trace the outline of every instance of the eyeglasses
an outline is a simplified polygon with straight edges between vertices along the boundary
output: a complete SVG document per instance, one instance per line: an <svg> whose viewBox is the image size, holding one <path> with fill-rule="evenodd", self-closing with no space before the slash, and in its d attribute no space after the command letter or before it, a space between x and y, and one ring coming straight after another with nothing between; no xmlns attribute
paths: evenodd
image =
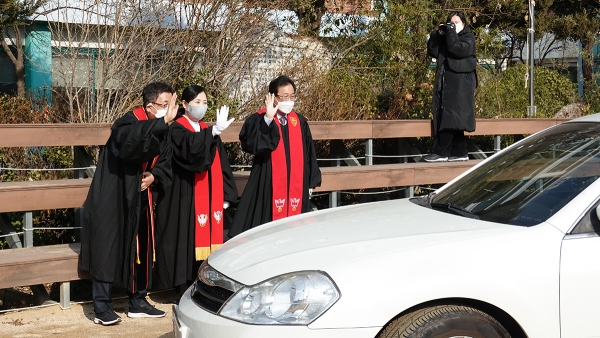
<svg viewBox="0 0 600 338"><path fill-rule="evenodd" d="M281 101L295 101L296 96L284 96L276 95L277 98Z"/></svg>
<svg viewBox="0 0 600 338"><path fill-rule="evenodd" d="M169 103L168 102L163 104L160 104L155 102L151 102L152 104L156 106L165 109L163 108L168 108Z"/></svg>

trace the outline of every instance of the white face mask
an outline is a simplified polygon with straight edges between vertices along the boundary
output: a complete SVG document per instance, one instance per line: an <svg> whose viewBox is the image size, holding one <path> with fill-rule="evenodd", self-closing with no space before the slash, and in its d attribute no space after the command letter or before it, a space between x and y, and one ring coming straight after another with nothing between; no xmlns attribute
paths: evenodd
<svg viewBox="0 0 600 338"><path fill-rule="evenodd" d="M154 113L150 110L147 110L156 116L156 118L161 118L165 116L168 110L168 108L164 108L156 111L158 112Z"/></svg>
<svg viewBox="0 0 600 338"><path fill-rule="evenodd" d="M461 32L462 31L464 27L463 23L459 23L455 24L455 27L457 34Z"/></svg>
<svg viewBox="0 0 600 338"><path fill-rule="evenodd" d="M284 101L278 103L279 107L278 110L285 114L289 114L293 109L294 105L294 101Z"/></svg>
<svg viewBox="0 0 600 338"><path fill-rule="evenodd" d="M204 117L207 110L207 105L188 105L187 110L192 117L196 119L200 120Z"/></svg>

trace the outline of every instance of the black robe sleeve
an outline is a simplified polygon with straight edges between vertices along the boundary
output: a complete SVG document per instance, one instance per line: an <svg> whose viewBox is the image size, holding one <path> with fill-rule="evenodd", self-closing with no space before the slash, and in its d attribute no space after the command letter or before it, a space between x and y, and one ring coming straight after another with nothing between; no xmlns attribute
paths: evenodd
<svg viewBox="0 0 600 338"><path fill-rule="evenodd" d="M433 58L437 58L439 54L439 48L441 37L436 29L430 33L429 41L428 39L427 44L427 52L429 56Z"/></svg>
<svg viewBox="0 0 600 338"><path fill-rule="evenodd" d="M315 150L314 143L310 129L308 123L302 115L302 119L304 120L303 127L303 132L305 151L305 159L306 165L309 169L308 182L308 187L313 188L321 186L321 172L319 168Z"/></svg>
<svg viewBox="0 0 600 338"><path fill-rule="evenodd" d="M250 154L258 156L270 156L270 153L277 148L280 140L280 135L279 130L274 122L269 125L268 126L264 119L265 114L254 114L249 117L245 121L240 132L239 137L241 144L242 150Z"/></svg>
<svg viewBox="0 0 600 338"><path fill-rule="evenodd" d="M212 127L207 128L197 132L191 132L179 123L174 123L171 128L171 138L173 150L173 159L179 166L188 171L201 173L208 170L212 164L217 144L218 138L213 137L212 132Z"/></svg>
<svg viewBox="0 0 600 338"><path fill-rule="evenodd" d="M218 147L219 151L222 170L223 183L224 193L224 200L228 202L232 205L237 201L238 197L238 193L236 184L233 175L227 154L223 145L219 137Z"/></svg>
<svg viewBox="0 0 600 338"><path fill-rule="evenodd" d="M446 44L448 52L448 57L458 58L459 59L464 58L475 55L475 42L474 35L469 31L465 31L465 33L458 35L455 30L451 30L446 36Z"/></svg>
<svg viewBox="0 0 600 338"><path fill-rule="evenodd" d="M156 154L156 149L160 149L160 144L163 138L168 131L168 127L163 118L148 120L138 120L131 111L124 116L116 121L111 128L113 141L111 144L111 150L115 156L127 162L136 163L142 163L151 161Z"/></svg>

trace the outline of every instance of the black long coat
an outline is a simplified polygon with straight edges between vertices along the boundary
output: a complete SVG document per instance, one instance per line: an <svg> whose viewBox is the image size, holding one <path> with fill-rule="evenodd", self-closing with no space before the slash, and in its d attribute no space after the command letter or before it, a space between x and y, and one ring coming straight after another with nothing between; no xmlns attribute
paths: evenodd
<svg viewBox="0 0 600 338"><path fill-rule="evenodd" d="M274 120L269 126L264 120L264 114L253 114L246 119L239 135L242 148L245 152L255 155L249 179L238 204L229 233L229 237L235 236L247 230L262 224L272 221L272 168L271 153L277 148L280 138L283 138L283 143L286 148L286 156L289 164L289 137L288 126L282 127L282 136ZM297 113L302 132L304 157L303 193L302 200L302 213L310 211L309 188L319 187L321 183L321 174L317 161L312 135L305 117ZM288 180L290 170L288 165Z"/></svg>
<svg viewBox="0 0 600 338"><path fill-rule="evenodd" d="M96 170L84 206L81 234L81 250L78 268L90 272L90 275L101 281L114 283L118 286L127 286L128 291L133 292L133 273L132 268L136 255L136 236L144 208L141 204L143 192L140 191L142 176L142 163L153 161L154 157L160 153L164 154L154 168L146 170L151 172L155 178L154 184L169 185L172 179L170 145L167 141L168 128L163 119L139 120L130 112L115 121L111 128L111 134L100 155Z"/></svg>
<svg viewBox="0 0 600 338"><path fill-rule="evenodd" d="M433 113L434 133L446 129L462 130L471 132L475 130L474 100L475 89L477 85L476 68L477 60L475 54L475 38L467 25L458 35L453 28L447 35L440 35L436 29L431 34L427 44L427 50L429 55L437 60L436 73L433 94Z"/></svg>
<svg viewBox="0 0 600 338"><path fill-rule="evenodd" d="M164 289L181 285L196 278L197 270L194 271L195 253L195 230L194 183L195 174L210 170L218 149L220 158L223 180L224 200L233 205L236 201L238 196L237 189L226 152L220 137L213 137L212 132L213 127L205 128L198 132L191 132L179 123L173 123L170 127L170 136L173 154L172 158L173 180L172 184L160 189L157 201L157 217L156 228L157 248L156 259L157 281L154 286L159 289Z"/></svg>

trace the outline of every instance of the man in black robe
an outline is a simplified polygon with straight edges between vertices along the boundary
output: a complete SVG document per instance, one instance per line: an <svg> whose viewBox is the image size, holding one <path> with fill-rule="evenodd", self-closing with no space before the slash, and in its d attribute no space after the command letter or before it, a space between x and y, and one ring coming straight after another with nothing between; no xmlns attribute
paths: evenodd
<svg viewBox="0 0 600 338"><path fill-rule="evenodd" d="M135 109L116 120L111 128L111 134L99 157L97 168L84 207L81 235L81 249L79 268L89 272L93 278L92 295L97 324L108 325L118 323L122 319L114 312L111 294L113 284L126 288L130 299L127 317L162 317L166 314L151 305L146 301L146 294L151 282L154 241L151 196L151 189L157 185L169 185L172 178L170 156L171 148L167 141L168 125L177 114L176 96L171 86L165 83L157 82L146 85L143 90L143 106ZM163 155L157 164L158 153Z"/></svg>
<svg viewBox="0 0 600 338"><path fill-rule="evenodd" d="M248 181L238 205L228 236L233 237L253 227L272 221L278 211L290 211L283 217L295 214L296 210L303 213L310 211L309 190L321 185L321 173L317 163L313 140L306 118L292 110L295 97L296 87L292 80L285 76L280 76L269 83L269 93L265 101L266 108L247 118L243 126L239 136L243 150L254 155L253 165ZM292 194L294 184L301 184L300 196L295 198ZM294 138L292 128L299 128L301 142L293 142ZM285 157L283 161L277 161L274 154L278 151L285 152ZM283 191L288 194L282 197L274 196L276 191ZM288 178L283 182L274 184L281 175ZM292 163L297 156L301 157L304 163ZM292 172L298 167L302 167L302 172L296 175Z"/></svg>

